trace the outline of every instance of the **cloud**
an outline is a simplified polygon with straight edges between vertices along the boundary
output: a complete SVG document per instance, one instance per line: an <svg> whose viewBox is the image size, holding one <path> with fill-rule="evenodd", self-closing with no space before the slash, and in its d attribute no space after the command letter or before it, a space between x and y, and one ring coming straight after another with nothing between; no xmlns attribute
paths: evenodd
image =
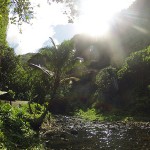
<svg viewBox="0 0 150 150"><path fill-rule="evenodd" d="M67 16L63 15L64 4L59 4L53 3L55 4L48 5L46 1L40 0L34 0L32 1L33 5L37 5L40 4L40 7L36 7L34 8L35 14L35 18L31 21L32 25L26 24L25 23L21 26L22 32L22 34L19 33L19 28L15 25L9 24L7 34L7 40L10 46L14 48L17 55L18 54L24 54L30 52L35 52L44 45L45 46L46 41L49 40L49 37L53 37L55 34L54 27L57 25L63 25L67 24L68 19ZM54 41L58 42L55 38Z"/></svg>

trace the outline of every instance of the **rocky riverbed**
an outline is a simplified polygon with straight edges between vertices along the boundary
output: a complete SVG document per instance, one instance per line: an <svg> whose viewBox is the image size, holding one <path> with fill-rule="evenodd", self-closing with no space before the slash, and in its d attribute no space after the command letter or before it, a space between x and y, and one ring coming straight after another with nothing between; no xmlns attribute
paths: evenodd
<svg viewBox="0 0 150 150"><path fill-rule="evenodd" d="M55 116L56 121L54 127L52 127L56 130L47 129L42 131L41 137L44 144L45 149L52 150L150 150L150 124L149 122L145 123L141 122L127 122L129 123L121 122L110 122L86 121L80 118L69 116Z"/></svg>

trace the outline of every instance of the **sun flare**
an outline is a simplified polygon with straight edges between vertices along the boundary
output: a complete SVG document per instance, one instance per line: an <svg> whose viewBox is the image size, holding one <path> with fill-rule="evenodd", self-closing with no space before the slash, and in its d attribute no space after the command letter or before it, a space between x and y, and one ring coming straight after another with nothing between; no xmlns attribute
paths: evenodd
<svg viewBox="0 0 150 150"><path fill-rule="evenodd" d="M123 9L125 9L130 6L133 2L135 0L83 0L80 5L80 16L77 22L77 31L80 33L84 33L88 34L92 36L100 36L105 34L108 32L111 25L111 21L115 15L117 13Z"/></svg>

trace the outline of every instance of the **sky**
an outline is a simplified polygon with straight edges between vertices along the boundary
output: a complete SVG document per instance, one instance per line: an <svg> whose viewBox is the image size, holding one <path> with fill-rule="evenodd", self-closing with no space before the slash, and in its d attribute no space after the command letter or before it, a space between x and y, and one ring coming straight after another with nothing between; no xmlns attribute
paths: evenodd
<svg viewBox="0 0 150 150"><path fill-rule="evenodd" d="M33 52L38 52L39 49L46 46L50 46L51 44L49 37L53 38L56 44L60 44L62 41L70 39L76 34L82 33L86 33L92 35L92 36L101 35L105 34L109 29L110 23L109 23L115 14L116 13L122 10L127 8L132 4L134 0L81 0L80 4L78 7L80 10L80 14L79 18L76 19L74 24L68 24L68 20L67 16L63 14L64 8L65 8L64 4L60 4L54 3L50 5L47 4L47 0L32 0L32 4L36 6L36 5L40 4L40 7L36 7L34 8L35 16L34 14L34 19L31 20L31 24L28 24L24 23L21 27L22 31L22 35L19 31L19 27L18 29L17 25L9 24L7 34L7 40L9 45L14 48L16 54L25 54L30 52L35 53Z"/></svg>

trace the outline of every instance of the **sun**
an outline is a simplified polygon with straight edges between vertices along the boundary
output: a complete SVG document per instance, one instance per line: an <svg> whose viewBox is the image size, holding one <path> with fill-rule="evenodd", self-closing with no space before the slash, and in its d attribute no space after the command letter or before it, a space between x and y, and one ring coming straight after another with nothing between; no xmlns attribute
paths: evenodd
<svg viewBox="0 0 150 150"><path fill-rule="evenodd" d="M124 9L130 6L135 0L82 0L80 4L80 15L78 19L76 24L76 28L77 32L81 33L85 33L90 35L93 36L101 36L106 34L111 26L111 22L116 13L117 13L123 9Z"/></svg>

